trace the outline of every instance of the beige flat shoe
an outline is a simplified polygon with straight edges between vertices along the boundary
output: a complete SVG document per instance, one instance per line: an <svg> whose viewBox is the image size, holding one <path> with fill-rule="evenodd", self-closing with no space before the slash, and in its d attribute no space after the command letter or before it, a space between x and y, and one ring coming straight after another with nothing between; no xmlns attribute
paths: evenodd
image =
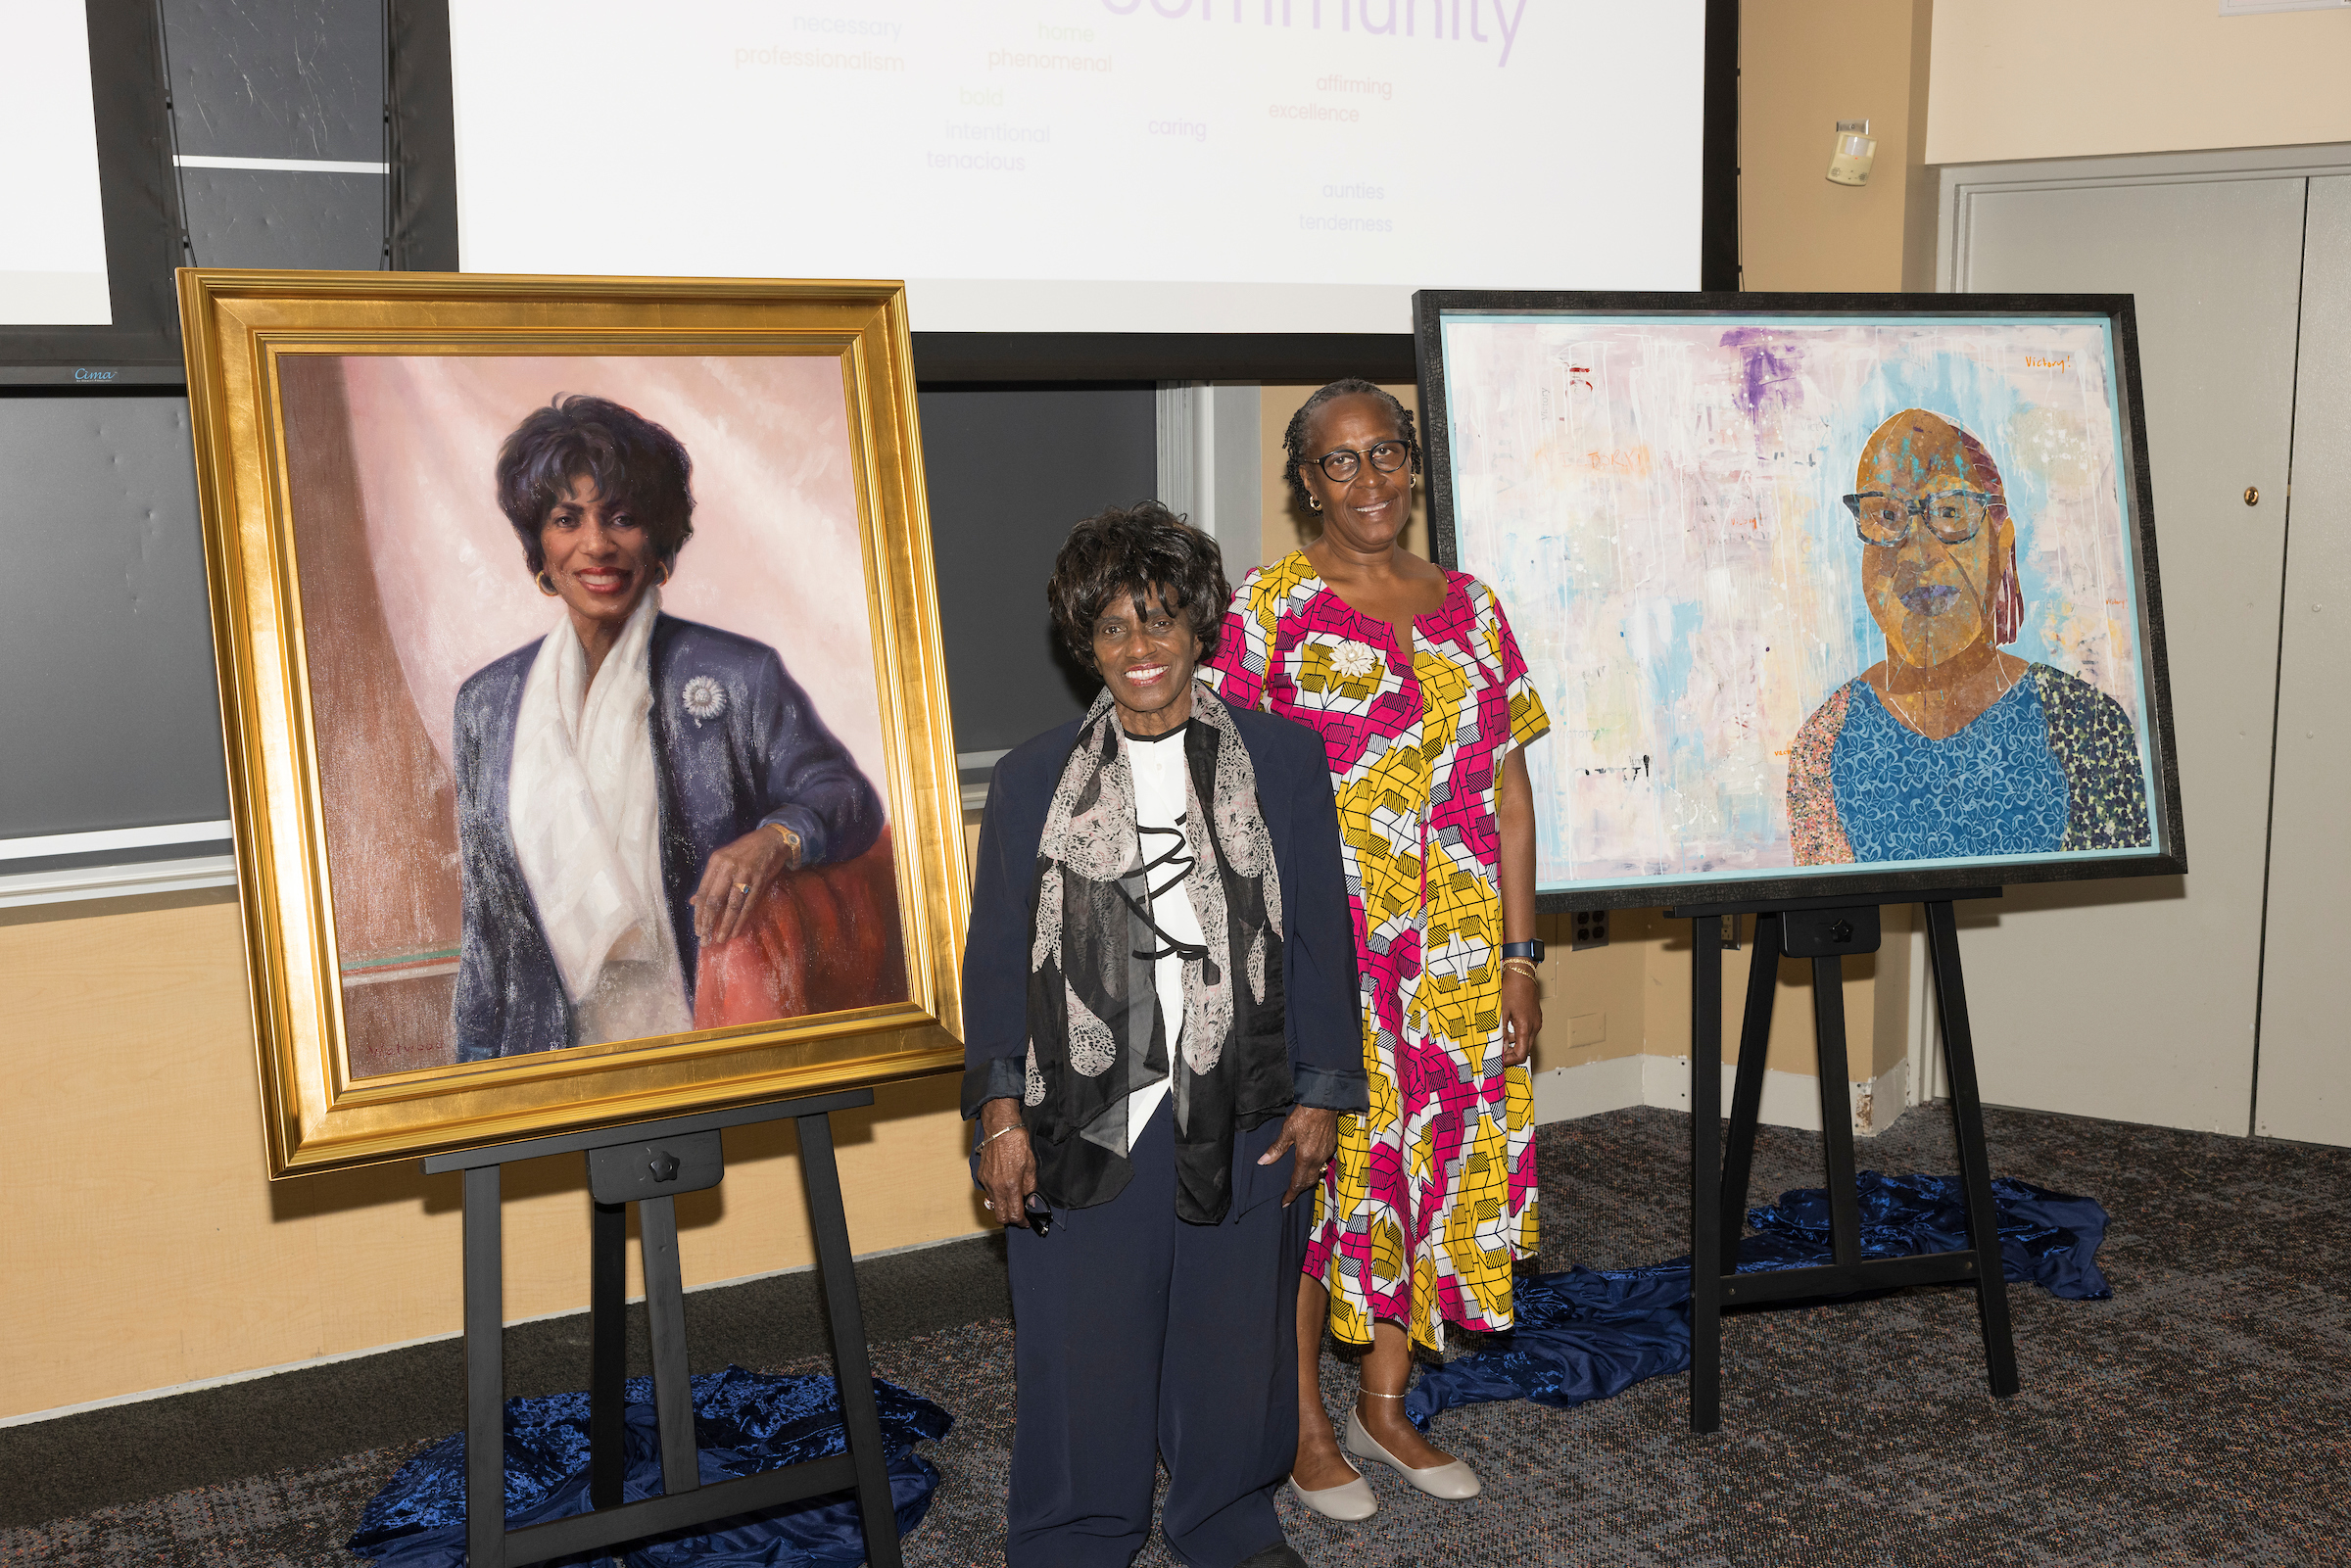
<svg viewBox="0 0 2351 1568"><path fill-rule="evenodd" d="M1309 1491L1299 1486L1293 1477L1287 1483L1299 1500L1312 1511L1335 1521L1356 1522L1372 1516L1379 1508L1375 1496L1365 1479L1360 1475L1337 1487Z"/></svg>
<svg viewBox="0 0 2351 1568"><path fill-rule="evenodd" d="M1343 1440L1345 1450L1359 1458L1379 1460L1393 1469L1411 1485L1426 1495L1447 1499L1464 1499L1478 1497L1483 1488L1474 1473L1464 1462L1455 1460L1443 1465L1417 1469L1407 1466L1378 1444L1364 1427L1357 1412L1352 1409Z"/></svg>

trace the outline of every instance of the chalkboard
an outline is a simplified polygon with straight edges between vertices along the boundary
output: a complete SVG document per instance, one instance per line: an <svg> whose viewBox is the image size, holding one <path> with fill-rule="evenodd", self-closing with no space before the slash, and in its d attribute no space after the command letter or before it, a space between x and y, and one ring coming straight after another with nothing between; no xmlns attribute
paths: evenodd
<svg viewBox="0 0 2351 1568"><path fill-rule="evenodd" d="M175 396L14 396L0 398L0 469L12 477L0 491L0 546L11 564L0 576L0 841L220 822L228 816L205 575L185 402ZM108 845L29 858L21 842L0 870L15 875L93 863L226 853L216 826L191 842Z"/></svg>
<svg viewBox="0 0 2351 1568"><path fill-rule="evenodd" d="M976 776L980 761L1083 713L1100 684L1060 647L1051 630L1043 592L1055 555L1075 521L1108 507L1151 497L1157 480L1155 392L1147 385L1119 387L944 388L921 392L919 402L944 649L959 753Z"/></svg>

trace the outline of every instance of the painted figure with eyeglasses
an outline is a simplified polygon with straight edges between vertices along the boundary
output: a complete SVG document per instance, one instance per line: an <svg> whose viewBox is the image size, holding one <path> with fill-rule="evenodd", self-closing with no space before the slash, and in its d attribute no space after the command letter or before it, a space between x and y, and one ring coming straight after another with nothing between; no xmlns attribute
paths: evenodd
<svg viewBox="0 0 2351 1568"><path fill-rule="evenodd" d="M1802 864L1900 861L2135 847L2152 841L2135 727L2119 703L2077 676L2001 651L2019 636L2025 609L2016 557L2016 532L1996 463L1978 437L1931 411L1896 412L1874 431L1857 464L1855 493L1845 498L1858 536L1863 595L1886 640L1887 657L1833 692L1799 729L1790 755L1789 811L1796 862Z"/></svg>

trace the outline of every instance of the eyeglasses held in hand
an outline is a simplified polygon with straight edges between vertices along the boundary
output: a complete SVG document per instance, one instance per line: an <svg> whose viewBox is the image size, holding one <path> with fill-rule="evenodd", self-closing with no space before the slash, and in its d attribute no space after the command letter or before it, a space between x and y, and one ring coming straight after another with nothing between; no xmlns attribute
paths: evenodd
<svg viewBox="0 0 2351 1568"><path fill-rule="evenodd" d="M1881 492L1866 492L1842 498L1856 519L1857 533L1865 543L1887 546L1896 546L1907 541L1916 520L1923 518L1934 535L1944 544L1961 544L1975 537L1990 514L2006 509L2001 496L1945 490L1908 500Z"/></svg>
<svg viewBox="0 0 2351 1568"><path fill-rule="evenodd" d="M1358 474L1362 461L1367 459L1373 470L1390 474L1406 466L1410 459L1411 448L1403 442L1390 440L1374 443L1365 454L1346 448L1334 450L1314 461L1332 482L1343 483L1351 480Z"/></svg>

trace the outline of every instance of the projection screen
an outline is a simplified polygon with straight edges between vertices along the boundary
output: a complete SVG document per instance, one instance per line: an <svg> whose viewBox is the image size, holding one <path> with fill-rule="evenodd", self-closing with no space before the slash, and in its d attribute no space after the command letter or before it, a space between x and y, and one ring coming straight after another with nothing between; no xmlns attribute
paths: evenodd
<svg viewBox="0 0 2351 1568"><path fill-rule="evenodd" d="M449 0L461 266L470 271L907 278L915 327L932 332L1407 332L1414 288L1689 289L1699 286L1704 0L864 0L645 6L635 0Z"/></svg>
<svg viewBox="0 0 2351 1568"><path fill-rule="evenodd" d="M13 0L8 10L8 48L0 53L0 140L14 155L0 162L0 207L11 219L0 231L0 326L110 325L112 317L85 0Z"/></svg>

